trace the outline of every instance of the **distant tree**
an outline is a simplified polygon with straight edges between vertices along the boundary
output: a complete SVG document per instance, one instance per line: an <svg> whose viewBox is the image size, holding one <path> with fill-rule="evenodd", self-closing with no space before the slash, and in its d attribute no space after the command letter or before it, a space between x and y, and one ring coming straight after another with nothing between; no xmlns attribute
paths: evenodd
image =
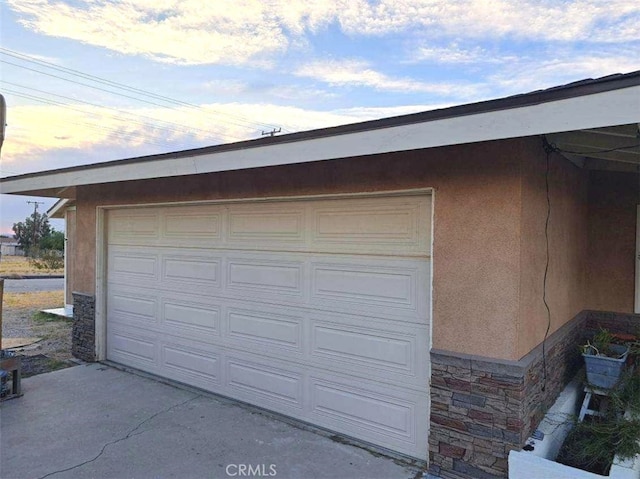
<svg viewBox="0 0 640 479"><path fill-rule="evenodd" d="M29 255L31 255L33 250L37 249L42 238L49 236L51 233L51 229L47 215L35 212L31 216L27 217L24 222L18 222L13 225L14 236L18 243L25 251Z"/></svg>
<svg viewBox="0 0 640 479"><path fill-rule="evenodd" d="M49 235L42 238L40 242L39 248L42 250L53 250L61 252L65 251L64 250L64 242L65 240L63 231L58 231L52 228Z"/></svg>

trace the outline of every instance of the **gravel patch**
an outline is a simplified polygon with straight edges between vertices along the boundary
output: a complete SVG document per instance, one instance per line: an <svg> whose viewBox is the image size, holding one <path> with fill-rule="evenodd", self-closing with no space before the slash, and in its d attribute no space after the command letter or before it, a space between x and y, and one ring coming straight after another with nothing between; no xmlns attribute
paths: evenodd
<svg viewBox="0 0 640 479"><path fill-rule="evenodd" d="M53 359L43 354L30 355L32 356L21 355L21 373L22 378L25 378L39 374L45 373L60 369L77 365L77 364L71 361L65 361Z"/></svg>
<svg viewBox="0 0 640 479"><path fill-rule="evenodd" d="M41 308L32 306L27 308L7 307L3 308L3 316L2 329L3 337L42 337L42 341L23 347L11 349L18 355L22 357L22 363L23 377L39 374L75 365L71 352L71 340L72 320L38 312ZM42 308L50 306L45 303ZM20 293L27 295L32 293Z"/></svg>

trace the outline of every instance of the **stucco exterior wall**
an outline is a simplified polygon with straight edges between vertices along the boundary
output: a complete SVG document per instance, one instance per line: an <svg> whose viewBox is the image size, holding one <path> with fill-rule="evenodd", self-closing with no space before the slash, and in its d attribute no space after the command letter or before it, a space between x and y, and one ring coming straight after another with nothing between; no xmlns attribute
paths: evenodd
<svg viewBox="0 0 640 479"><path fill-rule="evenodd" d="M589 177L589 204L588 208L589 222L588 234L589 242L588 253L589 257L588 270L588 292L586 309L628 313L634 313L635 274L636 208L640 202L638 174L634 173L599 171L591 171Z"/></svg>
<svg viewBox="0 0 640 479"><path fill-rule="evenodd" d="M544 226L546 216L545 155L539 137L287 166L135 182L77 188L77 223L78 238L73 290L95 295L96 206L281 196L296 196L425 188L434 189L433 287L433 347L441 350L513 360L522 358L542 341L548 322L542 298L545 251ZM633 313L636 205L639 197L636 174L582 170L554 153L550 158L550 186L551 216L549 226L550 263L546 295L551 311L550 335L584 309Z"/></svg>
<svg viewBox="0 0 640 479"><path fill-rule="evenodd" d="M74 290L95 295L96 206L183 201L383 191L429 187L434 189L433 298L433 346L442 350L507 359L519 359L516 325L519 308L521 188L520 173L522 148L533 140L511 140L461 146L287 166L201 175L176 179L161 179L77 188L78 265Z"/></svg>
<svg viewBox="0 0 640 479"><path fill-rule="evenodd" d="M551 314L549 334L552 334L584 309L586 286L587 242L587 193L588 173L557 154L551 154L549 158L549 198L551 207L548 228L549 252L549 266L547 277L546 298ZM522 171L522 221L520 277L520 307L518 317L518 357L523 357L543 340L548 323L547 313L543 300L543 285L546 257L545 225L547 213L546 174L546 156L540 141L524 144L520 158Z"/></svg>
<svg viewBox="0 0 640 479"><path fill-rule="evenodd" d="M74 278L76 273L76 243L76 213L75 209L68 209L65 213L66 242L65 247L65 259L66 263L65 280L66 284L65 297L65 304L69 305L73 305L73 287L75 284Z"/></svg>

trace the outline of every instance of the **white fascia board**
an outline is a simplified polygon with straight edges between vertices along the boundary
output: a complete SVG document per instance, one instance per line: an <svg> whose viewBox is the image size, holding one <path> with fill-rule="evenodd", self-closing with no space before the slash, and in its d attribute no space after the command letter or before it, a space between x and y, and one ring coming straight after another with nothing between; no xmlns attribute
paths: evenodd
<svg viewBox="0 0 640 479"><path fill-rule="evenodd" d="M18 193L71 186L189 175L292 164L462 144L628 124L640 122L640 85L604 92L526 106L356 132L239 149L171 158L106 165L99 164L76 170L59 172L53 171L46 175L15 179L7 178L0 181L0 193Z"/></svg>
<svg viewBox="0 0 640 479"><path fill-rule="evenodd" d="M66 198L64 198L57 201L46 213L49 218L64 218L64 211L66 206L70 200Z"/></svg>

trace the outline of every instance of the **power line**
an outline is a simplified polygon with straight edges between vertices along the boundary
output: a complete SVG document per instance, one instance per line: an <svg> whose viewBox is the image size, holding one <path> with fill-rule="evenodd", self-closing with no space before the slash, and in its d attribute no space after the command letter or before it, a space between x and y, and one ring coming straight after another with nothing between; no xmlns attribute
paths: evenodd
<svg viewBox="0 0 640 479"><path fill-rule="evenodd" d="M0 47L0 54L8 56L24 61L32 63L70 75L76 76L108 86L112 88L118 88L136 94L184 107L187 107L202 111L206 113L207 110L197 105L187 102L133 87L97 76L86 73L66 67L59 66L52 63L37 59L29 56L6 48ZM256 121L246 117L229 113L225 113L214 109L208 109L208 111L215 113L219 115L243 121L252 127L258 126L261 128L271 128L275 125ZM142 101L149 102L139 98L135 98L110 91L111 93ZM28 68L14 63L3 61L8 64L22 68ZM88 85L82 84L91 88L98 88ZM237 126L248 126L235 124ZM45 74L47 73L32 70Z"/></svg>
<svg viewBox="0 0 640 479"><path fill-rule="evenodd" d="M171 107L147 100L116 92L92 85L63 77L31 68L1 59L0 62L30 71L66 81L72 83L90 88L112 94L142 102L162 108L167 108L177 110L177 108ZM234 124L236 126L248 128L246 125Z"/></svg>
<svg viewBox="0 0 640 479"><path fill-rule="evenodd" d="M61 104L52 100L44 99L32 95L15 92L10 92L14 95L24 98L41 102L42 103L48 104L84 113L95 115L84 111ZM85 125L107 131L111 131L116 134L116 136L123 140L131 140L123 136L122 135L126 132L110 127L108 127L85 122L75 122L71 121L70 124ZM145 139L145 142L163 148L167 147L166 143L162 144L149 139L137 132L128 132L129 135L133 135Z"/></svg>
<svg viewBox="0 0 640 479"><path fill-rule="evenodd" d="M161 127L178 134L181 131L191 133L195 133L195 130L203 132L208 134L215 133L233 138L239 140L244 139L233 135L227 134L212 130L206 130L201 128L184 125L173 122L158 119L144 115L138 114L115 108L105 106L66 96L47 91L25 86L4 80L0 80L1 83L12 85L28 90L32 90L41 93L57 97L98 108L102 109L111 110L127 115L135 117L145 118L155 122L164 123L179 128L179 129L167 127ZM125 120L145 125L149 125L149 123L145 123L134 120ZM114 115L110 115L114 118L121 119ZM5 90L10 92L12 90Z"/></svg>
<svg viewBox="0 0 640 479"><path fill-rule="evenodd" d="M178 111L181 111L176 108L151 101L116 92L92 85L63 77L31 68L4 60L0 60L0 63L4 63L7 64L30 71L66 81L72 83L90 88L123 97L156 106L162 108L166 108ZM243 128L251 128L246 125L236 123L228 122L227 123Z"/></svg>

